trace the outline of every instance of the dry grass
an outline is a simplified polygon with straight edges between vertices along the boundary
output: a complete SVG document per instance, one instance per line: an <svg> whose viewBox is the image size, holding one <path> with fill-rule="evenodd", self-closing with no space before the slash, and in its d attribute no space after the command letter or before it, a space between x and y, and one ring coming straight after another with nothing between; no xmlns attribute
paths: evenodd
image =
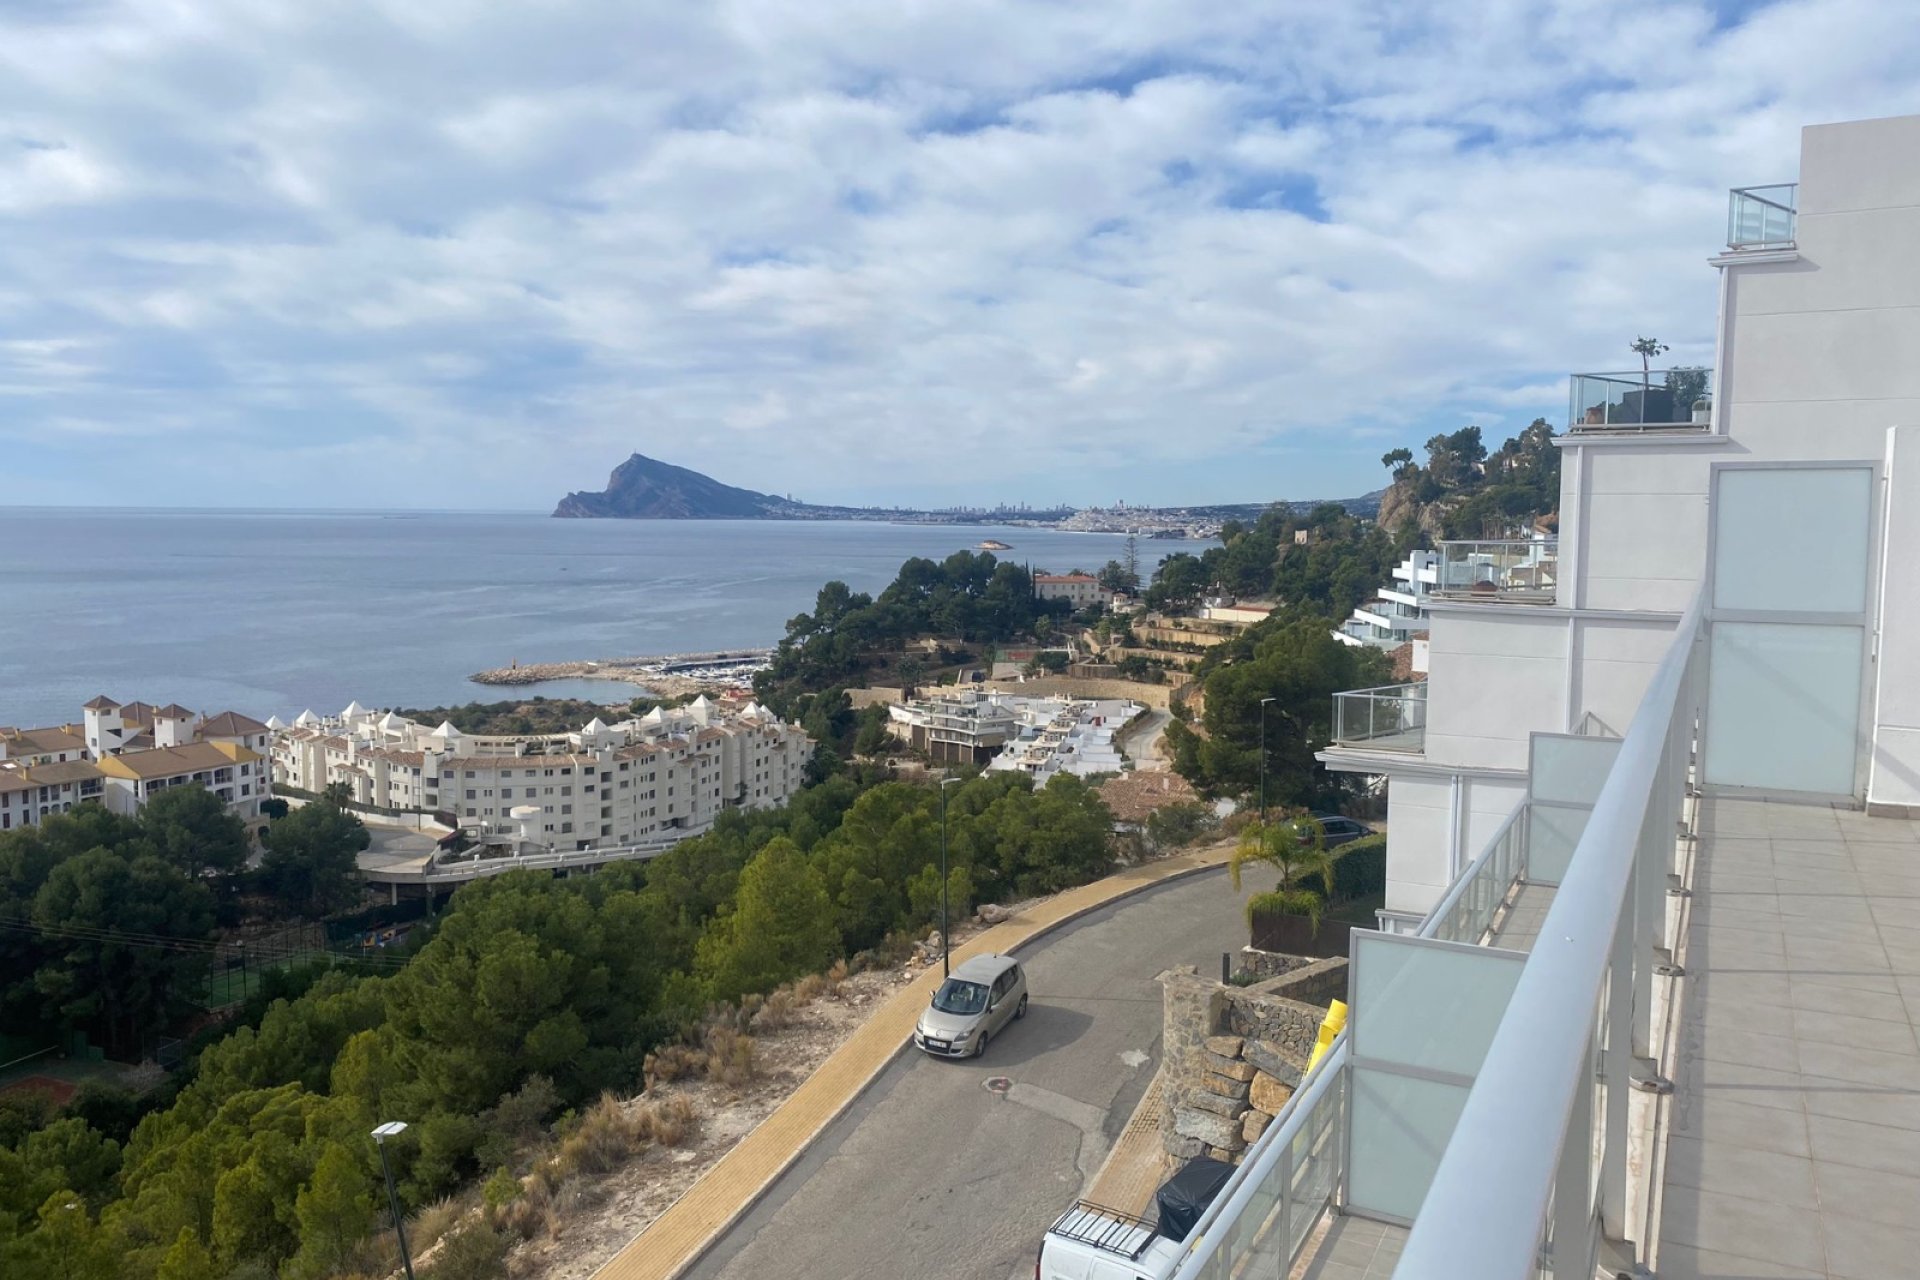
<svg viewBox="0 0 1920 1280"><path fill-rule="evenodd" d="M773 1032L785 1029L792 1024L800 1007L811 1002L811 997L802 998L798 990L782 988L770 994L753 1018L752 1027L756 1032Z"/></svg>
<svg viewBox="0 0 1920 1280"><path fill-rule="evenodd" d="M406 1232L408 1240L414 1249L423 1252L431 1248L465 1216L471 1207L471 1197L455 1197L449 1196L424 1206L408 1219Z"/></svg>

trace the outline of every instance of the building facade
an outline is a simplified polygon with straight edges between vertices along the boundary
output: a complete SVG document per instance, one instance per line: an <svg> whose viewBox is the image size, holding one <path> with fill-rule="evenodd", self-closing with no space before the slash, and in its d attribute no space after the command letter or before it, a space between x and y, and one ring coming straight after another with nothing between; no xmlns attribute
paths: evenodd
<svg viewBox="0 0 1920 1280"><path fill-rule="evenodd" d="M1084 574L1034 574L1033 579L1035 595L1042 600L1065 600L1076 610L1094 606L1105 608L1113 601L1114 592L1101 584L1095 576Z"/></svg>
<svg viewBox="0 0 1920 1280"><path fill-rule="evenodd" d="M144 703L120 704L102 695L84 706L82 723L41 729L0 729L0 831L33 824L85 802L100 802L115 812L132 815L153 795L174 785L204 785L256 834L265 821L260 804L271 795L267 764L272 732L268 725L230 711L206 718L173 703L159 708Z"/></svg>
<svg viewBox="0 0 1920 1280"><path fill-rule="evenodd" d="M448 722L434 728L353 704L337 716L323 719L305 711L274 743L273 775L286 786L317 793L334 784L347 786L353 801L379 808L437 813L480 839L504 839L563 851L676 840L705 831L724 809L778 807L801 788L814 745L805 733L751 702L728 704L701 697L685 708L661 709L610 726L597 719L574 732L544 735L483 736L463 734Z"/></svg>
<svg viewBox="0 0 1920 1280"><path fill-rule="evenodd" d="M1528 795L1533 734L1610 738L1623 734L1683 612L1702 590L1713 641L1703 784L1712 790L1788 792L1880 810L1920 812L1920 602L1908 553L1920 543L1920 424L1920 270L1920 117L1807 128L1799 183L1732 193L1728 248L1708 260L1721 289L1714 367L1572 376L1557 539L1441 543L1427 602L1431 673L1417 726L1366 690L1335 699L1372 699L1322 758L1332 768L1386 775L1391 832L1385 925L1402 928L1419 919ZM1609 395L1620 410L1591 411ZM1684 407L1649 415L1656 402Z"/></svg>

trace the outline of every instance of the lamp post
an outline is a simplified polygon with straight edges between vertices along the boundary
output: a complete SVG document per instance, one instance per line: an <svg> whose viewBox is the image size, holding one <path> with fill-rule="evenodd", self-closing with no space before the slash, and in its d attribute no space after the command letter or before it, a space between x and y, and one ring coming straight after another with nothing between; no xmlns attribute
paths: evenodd
<svg viewBox="0 0 1920 1280"><path fill-rule="evenodd" d="M1270 696L1260 699L1260 750L1259 773L1259 807L1260 823L1264 829L1267 820L1266 785L1267 752L1266 745L1266 706L1277 699Z"/></svg>
<svg viewBox="0 0 1920 1280"><path fill-rule="evenodd" d="M61 1245L62 1271L67 1280L71 1280L72 1275L70 1250L71 1246L71 1231L63 1227L61 1234ZM77 1201L68 1201L62 1205L63 1211L71 1212L80 1208Z"/></svg>
<svg viewBox="0 0 1920 1280"><path fill-rule="evenodd" d="M404 1234L402 1217L389 1162L384 1149L385 1138L394 1137L405 1131L408 1127L405 1122L392 1121L383 1123L373 1130L372 1134L379 1152L387 1189L391 1215L402 1258L403 1266L408 1280L415 1280Z"/></svg>
<svg viewBox="0 0 1920 1280"><path fill-rule="evenodd" d="M950 976L950 949L949 926L948 849L947 787L963 780L948 776L940 782L941 836L941 877L942 881L941 920L943 978Z"/></svg>

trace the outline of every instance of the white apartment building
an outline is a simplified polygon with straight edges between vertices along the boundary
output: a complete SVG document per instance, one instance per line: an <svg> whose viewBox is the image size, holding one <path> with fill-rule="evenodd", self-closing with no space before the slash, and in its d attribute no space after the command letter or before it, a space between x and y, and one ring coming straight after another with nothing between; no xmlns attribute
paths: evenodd
<svg viewBox="0 0 1920 1280"><path fill-rule="evenodd" d="M1114 592L1102 585L1095 576L1084 574L1053 574L1037 573L1033 575L1034 593L1039 599L1068 601L1076 611L1092 605L1106 607L1113 601Z"/></svg>
<svg viewBox="0 0 1920 1280"><path fill-rule="evenodd" d="M447 722L435 728L352 704L335 718L303 712L274 743L273 768L279 783L317 793L333 783L346 784L356 802L382 808L442 813L480 836L505 836L559 849L577 850L675 839L705 831L727 807L766 808L781 805L802 787L813 744L806 734L753 703L722 705L702 696L685 708L655 711L611 726L597 719L575 732L546 735L485 736L463 734Z"/></svg>
<svg viewBox="0 0 1920 1280"><path fill-rule="evenodd" d="M264 822L259 803L270 795L266 761L271 734L267 725L230 711L205 718L175 704L157 708L144 703L120 704L102 696L85 705L82 723L41 729L0 728L0 831L35 824L84 802L100 802L115 812L134 815L149 796L172 785L205 785L255 832Z"/></svg>
<svg viewBox="0 0 1920 1280"><path fill-rule="evenodd" d="M1710 793L1786 792L1889 812L1920 813L1920 588L1911 557L1920 540L1920 217L1920 116L1806 128L1798 184L1733 192L1727 248L1701 267L1719 272L1718 351L1712 369L1572 375L1557 541L1442 543L1426 599L1432 676L1417 697L1404 688L1338 695L1335 744L1320 757L1333 769L1383 774L1389 779L1389 881L1383 927L1405 928L1420 919L1530 793L1530 735L1541 732L1606 740L1624 733L1684 610L1703 588L1711 642L1702 779ZM1550 818L1536 795L1532 821L1536 857Z"/></svg>

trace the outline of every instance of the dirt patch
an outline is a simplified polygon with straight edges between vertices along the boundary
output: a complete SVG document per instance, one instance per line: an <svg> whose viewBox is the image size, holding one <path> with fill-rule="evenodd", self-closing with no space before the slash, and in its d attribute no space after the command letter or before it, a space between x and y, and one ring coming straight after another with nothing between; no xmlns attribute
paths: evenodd
<svg viewBox="0 0 1920 1280"><path fill-rule="evenodd" d="M22 1095L37 1093L44 1095L56 1109L65 1107L79 1091L79 1086L72 1082L38 1074L28 1076L0 1087L0 1095Z"/></svg>

